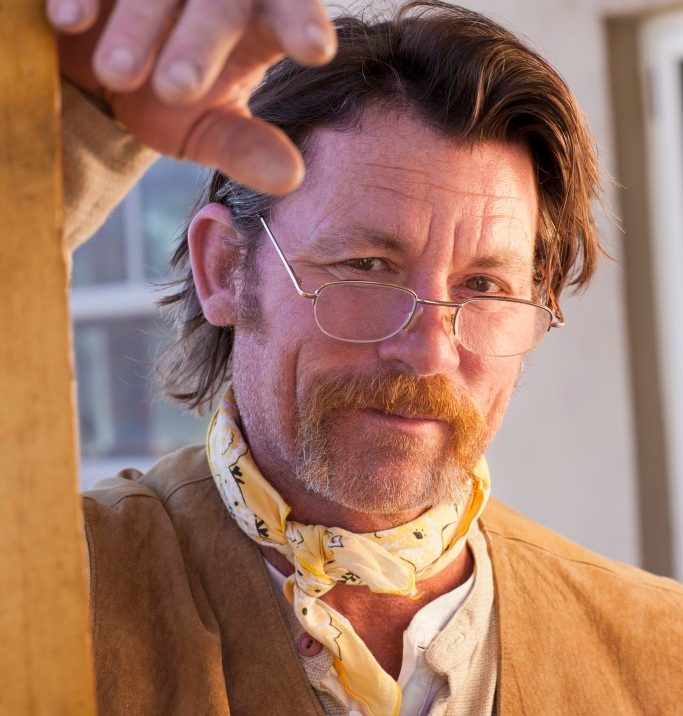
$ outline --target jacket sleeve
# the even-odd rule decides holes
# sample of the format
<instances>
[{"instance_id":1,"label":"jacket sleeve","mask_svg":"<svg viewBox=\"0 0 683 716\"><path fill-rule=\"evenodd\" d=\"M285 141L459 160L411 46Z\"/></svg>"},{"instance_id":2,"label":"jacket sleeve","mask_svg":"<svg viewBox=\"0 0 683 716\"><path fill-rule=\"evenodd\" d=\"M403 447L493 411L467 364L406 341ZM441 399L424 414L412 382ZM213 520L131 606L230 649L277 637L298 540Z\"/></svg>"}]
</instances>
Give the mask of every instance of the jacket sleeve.
<instances>
[{"instance_id":1,"label":"jacket sleeve","mask_svg":"<svg viewBox=\"0 0 683 716\"><path fill-rule=\"evenodd\" d=\"M64 250L70 254L81 244L91 237L129 190L158 157L158 153L142 144L126 131L124 127L103 112L75 86L64 79L62 85L62 141L63 163Z\"/></svg>"}]
</instances>

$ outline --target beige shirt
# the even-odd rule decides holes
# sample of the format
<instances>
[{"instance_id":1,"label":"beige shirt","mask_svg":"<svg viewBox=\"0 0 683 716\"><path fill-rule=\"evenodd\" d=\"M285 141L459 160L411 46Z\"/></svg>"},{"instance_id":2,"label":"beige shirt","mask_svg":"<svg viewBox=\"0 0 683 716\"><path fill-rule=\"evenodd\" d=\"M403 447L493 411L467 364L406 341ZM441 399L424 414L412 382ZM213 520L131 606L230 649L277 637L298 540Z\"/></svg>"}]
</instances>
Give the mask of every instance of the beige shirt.
<instances>
[{"instance_id":1,"label":"beige shirt","mask_svg":"<svg viewBox=\"0 0 683 716\"><path fill-rule=\"evenodd\" d=\"M497 679L498 645L492 571L485 541L476 524L468 541L475 563L474 581L461 603L453 604L447 623L429 643L424 654L425 668L423 674L431 678L425 689L416 684L404 697L408 701L401 710L401 716L445 715L454 716L489 716L495 712L495 696ZM314 656L306 656L299 648L298 656L310 682L328 716L364 714L363 708L347 695L339 683L329 652L324 649ZM293 642L297 645L306 634L289 604L282 595L283 575L275 576L269 571L281 604ZM412 624L423 613L429 610L430 605L426 605L414 616ZM404 662L411 656L404 651ZM437 611L433 618L439 618L443 615ZM433 685L441 685L438 689L429 688Z\"/></svg>"}]
</instances>

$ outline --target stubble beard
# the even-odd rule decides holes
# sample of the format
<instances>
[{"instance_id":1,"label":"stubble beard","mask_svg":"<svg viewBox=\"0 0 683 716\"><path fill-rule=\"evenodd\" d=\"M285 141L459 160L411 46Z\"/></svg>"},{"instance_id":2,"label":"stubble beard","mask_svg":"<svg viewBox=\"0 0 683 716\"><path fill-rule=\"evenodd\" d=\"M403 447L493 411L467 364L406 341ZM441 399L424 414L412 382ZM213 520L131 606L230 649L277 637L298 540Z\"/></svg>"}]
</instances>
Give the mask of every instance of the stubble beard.
<instances>
[{"instance_id":1,"label":"stubble beard","mask_svg":"<svg viewBox=\"0 0 683 716\"><path fill-rule=\"evenodd\" d=\"M389 514L422 509L441 504L462 504L472 492L472 470L482 454L488 433L486 423L475 403L455 388L445 376L419 377L397 373L368 378L349 373L318 377L299 397L295 469L296 478L307 491L355 511L377 514ZM349 412L370 409L385 413L428 415L443 422L448 428L440 445L401 432L375 431L370 435L348 434Z\"/></svg>"},{"instance_id":2,"label":"stubble beard","mask_svg":"<svg viewBox=\"0 0 683 716\"><path fill-rule=\"evenodd\" d=\"M472 470L482 455L488 440L489 428L477 405L461 390L457 390L446 376L419 377L400 373L387 373L370 377L347 372L319 376L298 395L293 475L305 490L349 509L370 514L392 514L444 504L463 504L472 493ZM432 415L448 424L451 432L440 449L425 445L423 440L403 434L376 434L366 442L361 435L353 435L353 450L349 449L349 436L344 436L339 428L347 412L361 409L373 409L388 413L396 412ZM259 298L252 289L241 291L239 329L263 340L263 316ZM264 441L270 452L287 461L285 448L270 429L271 405L267 411L264 406L252 416L252 430ZM238 382L251 387L248 392L257 392L256 375L249 371ZM253 255L249 270L252 279L257 278ZM253 279L246 286L258 285Z\"/></svg>"}]
</instances>

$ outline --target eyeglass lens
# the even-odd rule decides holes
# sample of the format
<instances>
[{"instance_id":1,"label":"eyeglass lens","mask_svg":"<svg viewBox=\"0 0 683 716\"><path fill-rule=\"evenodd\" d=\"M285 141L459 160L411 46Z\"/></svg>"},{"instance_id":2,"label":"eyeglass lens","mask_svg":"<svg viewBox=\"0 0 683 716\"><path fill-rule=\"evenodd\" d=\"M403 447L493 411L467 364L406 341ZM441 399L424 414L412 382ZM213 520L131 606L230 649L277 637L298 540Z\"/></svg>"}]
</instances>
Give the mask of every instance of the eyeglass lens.
<instances>
[{"instance_id":1,"label":"eyeglass lens","mask_svg":"<svg viewBox=\"0 0 683 716\"><path fill-rule=\"evenodd\" d=\"M549 328L552 319L545 309L530 304L500 301L492 298L487 300L480 300L467 303L458 311L455 328L457 337L465 348L481 355L501 357L519 355L535 348Z\"/></svg>"},{"instance_id":2,"label":"eyeglass lens","mask_svg":"<svg viewBox=\"0 0 683 716\"><path fill-rule=\"evenodd\" d=\"M409 321L415 307L415 299L412 293L398 287L359 282L342 282L325 285L317 293L314 309L316 321L322 331L333 338L356 342L374 342L384 340L398 333ZM551 315L543 308L529 304L500 301L492 298L468 302L458 310L455 323L455 332L460 343L468 350L481 355L502 357L522 354L534 348L550 327ZM437 307L428 307L428 310L445 310Z\"/></svg>"},{"instance_id":3,"label":"eyeglass lens","mask_svg":"<svg viewBox=\"0 0 683 716\"><path fill-rule=\"evenodd\" d=\"M395 287L360 283L344 282L325 285L317 294L314 309L317 322L322 331L332 337L348 341L373 342L385 339L396 333L408 322L414 309L415 301L413 294L408 291Z\"/></svg>"}]
</instances>

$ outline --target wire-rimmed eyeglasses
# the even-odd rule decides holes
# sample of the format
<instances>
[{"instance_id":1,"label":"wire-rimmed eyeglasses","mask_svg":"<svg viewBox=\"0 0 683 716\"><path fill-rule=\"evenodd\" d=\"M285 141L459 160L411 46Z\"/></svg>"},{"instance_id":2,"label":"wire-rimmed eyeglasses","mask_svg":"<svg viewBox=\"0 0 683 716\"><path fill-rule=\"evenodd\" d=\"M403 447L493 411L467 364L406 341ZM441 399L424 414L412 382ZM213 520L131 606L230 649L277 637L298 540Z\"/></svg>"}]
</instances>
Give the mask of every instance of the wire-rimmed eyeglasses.
<instances>
[{"instance_id":1,"label":"wire-rimmed eyeglasses","mask_svg":"<svg viewBox=\"0 0 683 716\"><path fill-rule=\"evenodd\" d=\"M524 299L499 296L475 296L459 302L440 301L421 298L411 289L390 284L361 280L327 281L312 293L303 289L264 217L259 216L261 223L284 266L299 296L312 300L316 323L323 333L337 340L354 343L373 343L389 339L408 326L419 306L434 306L454 309L450 319L454 336L465 349L482 356L503 357L521 355L535 348L550 328L563 326L565 321L546 306Z\"/></svg>"}]
</instances>

